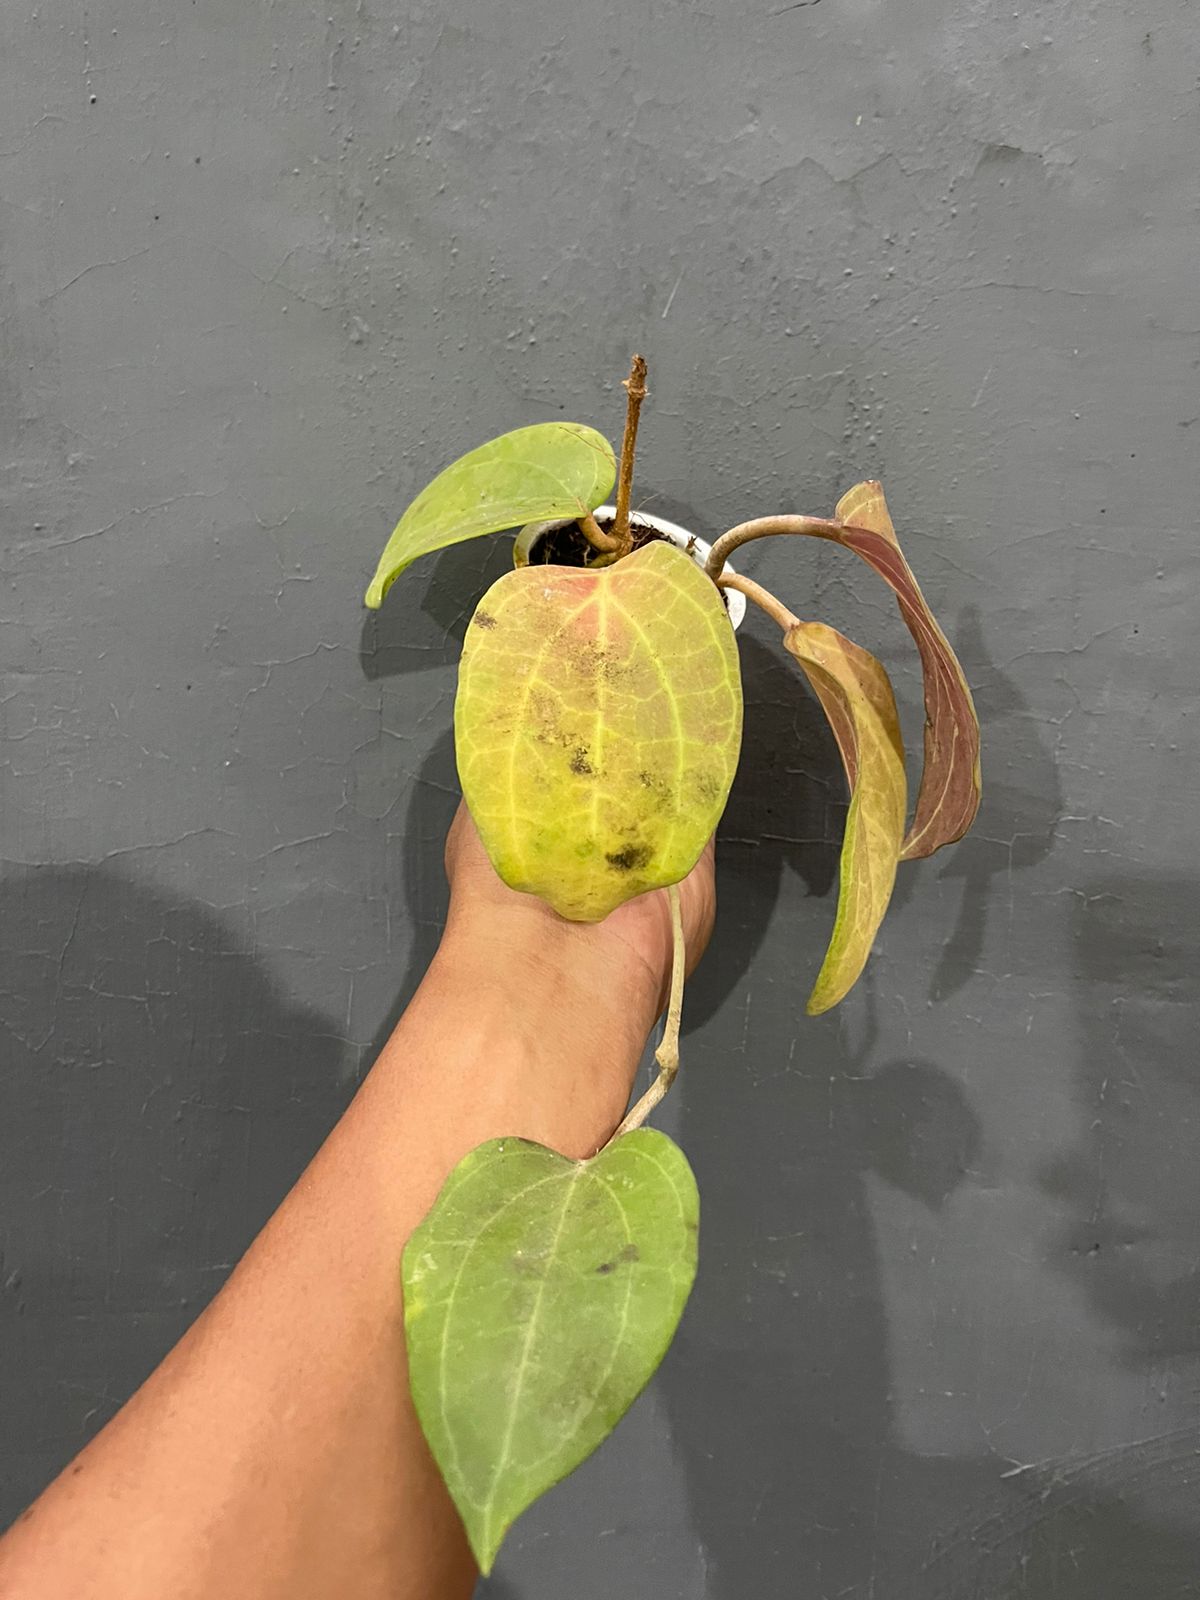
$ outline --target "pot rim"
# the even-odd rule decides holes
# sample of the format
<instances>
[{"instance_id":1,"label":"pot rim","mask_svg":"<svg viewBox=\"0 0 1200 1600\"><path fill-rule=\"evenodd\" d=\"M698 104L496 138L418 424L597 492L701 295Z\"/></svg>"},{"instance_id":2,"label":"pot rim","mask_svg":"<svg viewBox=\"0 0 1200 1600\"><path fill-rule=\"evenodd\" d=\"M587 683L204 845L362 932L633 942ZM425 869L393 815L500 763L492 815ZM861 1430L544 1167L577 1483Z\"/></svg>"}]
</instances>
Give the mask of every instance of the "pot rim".
<instances>
[{"instance_id":1,"label":"pot rim","mask_svg":"<svg viewBox=\"0 0 1200 1600\"><path fill-rule=\"evenodd\" d=\"M634 514L641 522L649 526L690 557L697 566L704 568L711 549L711 544L681 525L668 519L639 509ZM529 553L535 544L551 532L570 525L575 519L570 516L528 523L520 529L514 542L513 557L515 568L529 565ZM737 590L727 588L724 592L730 624L737 631L746 613L746 596ZM595 508L592 515L598 518L615 516L615 505L605 504ZM727 561L724 568L733 574L735 568Z\"/></svg>"}]
</instances>

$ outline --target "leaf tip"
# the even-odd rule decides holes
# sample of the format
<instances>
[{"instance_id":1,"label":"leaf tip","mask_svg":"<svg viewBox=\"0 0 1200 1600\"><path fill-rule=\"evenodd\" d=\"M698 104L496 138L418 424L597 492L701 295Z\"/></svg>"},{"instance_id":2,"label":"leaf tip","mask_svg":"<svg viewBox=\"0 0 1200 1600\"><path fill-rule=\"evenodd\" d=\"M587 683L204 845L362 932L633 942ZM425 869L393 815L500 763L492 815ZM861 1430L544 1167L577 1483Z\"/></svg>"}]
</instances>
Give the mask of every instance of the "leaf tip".
<instances>
[{"instance_id":1,"label":"leaf tip","mask_svg":"<svg viewBox=\"0 0 1200 1600\"><path fill-rule=\"evenodd\" d=\"M381 563L364 594L364 604L369 609L378 610L394 582L402 569L398 568L387 573Z\"/></svg>"},{"instance_id":2,"label":"leaf tip","mask_svg":"<svg viewBox=\"0 0 1200 1600\"><path fill-rule=\"evenodd\" d=\"M810 1017L817 1017L827 1012L839 1003L847 991L836 992L832 990L819 976L809 996L805 1006L806 1014Z\"/></svg>"},{"instance_id":3,"label":"leaf tip","mask_svg":"<svg viewBox=\"0 0 1200 1600\"><path fill-rule=\"evenodd\" d=\"M490 1535L490 1518L486 1518L481 1524L473 1526L471 1522L464 1521L468 1541L473 1556L482 1576L486 1578L490 1576L507 1530L507 1525L494 1537Z\"/></svg>"}]
</instances>

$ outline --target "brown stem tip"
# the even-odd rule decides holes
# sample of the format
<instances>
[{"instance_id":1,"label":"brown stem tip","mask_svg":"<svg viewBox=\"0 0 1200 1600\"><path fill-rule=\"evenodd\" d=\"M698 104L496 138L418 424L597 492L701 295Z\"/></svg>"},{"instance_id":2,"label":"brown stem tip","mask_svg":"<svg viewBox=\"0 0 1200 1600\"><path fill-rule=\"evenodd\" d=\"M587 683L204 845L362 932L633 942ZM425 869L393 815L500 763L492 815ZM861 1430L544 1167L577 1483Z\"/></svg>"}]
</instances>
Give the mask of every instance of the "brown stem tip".
<instances>
[{"instance_id":1,"label":"brown stem tip","mask_svg":"<svg viewBox=\"0 0 1200 1600\"><path fill-rule=\"evenodd\" d=\"M647 363L640 354L633 354L629 376L623 383L628 395L624 433L621 453L615 516L611 534L618 542L622 554L627 554L633 544L629 530L629 511L637 433L641 405L646 396Z\"/></svg>"}]
</instances>

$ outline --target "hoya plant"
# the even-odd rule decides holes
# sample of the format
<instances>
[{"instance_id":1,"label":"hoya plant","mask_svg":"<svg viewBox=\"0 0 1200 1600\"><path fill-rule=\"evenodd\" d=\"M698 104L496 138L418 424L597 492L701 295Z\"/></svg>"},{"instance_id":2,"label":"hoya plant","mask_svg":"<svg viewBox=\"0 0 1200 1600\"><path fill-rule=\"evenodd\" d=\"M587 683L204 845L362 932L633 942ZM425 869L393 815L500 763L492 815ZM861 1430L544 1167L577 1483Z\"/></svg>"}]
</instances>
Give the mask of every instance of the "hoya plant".
<instances>
[{"instance_id":1,"label":"hoya plant","mask_svg":"<svg viewBox=\"0 0 1200 1600\"><path fill-rule=\"evenodd\" d=\"M966 679L900 548L879 483L861 482L841 497L832 518L777 514L743 522L708 546L667 522L629 514L634 450L647 368L633 358L616 504L602 505L619 477L612 446L594 428L564 421L525 427L488 442L443 470L410 504L387 544L365 599L374 608L413 560L461 541L519 527L515 563L480 599L464 639L455 706L456 754L464 798L497 874L514 889L539 896L562 917L595 922L632 896L667 890L674 936L671 986L655 1081L596 1154L580 1162L518 1137L489 1140L460 1161L402 1254L404 1316L411 1389L418 1417L485 1573L514 1519L600 1445L653 1374L672 1339L696 1273L699 1204L695 1180L681 1149L645 1123L677 1073L685 956L678 890L720 820L738 764L743 708L734 622L750 600L764 610L825 711L839 749L849 790L836 916L828 948L806 1004L811 1015L837 1005L863 971L902 861L927 856L966 833L980 797L979 730ZM872 654L825 623L807 620L726 563L749 540L800 535L833 541L859 557L892 591L922 659L925 701L924 766L910 819L900 722L888 673Z\"/></svg>"}]
</instances>

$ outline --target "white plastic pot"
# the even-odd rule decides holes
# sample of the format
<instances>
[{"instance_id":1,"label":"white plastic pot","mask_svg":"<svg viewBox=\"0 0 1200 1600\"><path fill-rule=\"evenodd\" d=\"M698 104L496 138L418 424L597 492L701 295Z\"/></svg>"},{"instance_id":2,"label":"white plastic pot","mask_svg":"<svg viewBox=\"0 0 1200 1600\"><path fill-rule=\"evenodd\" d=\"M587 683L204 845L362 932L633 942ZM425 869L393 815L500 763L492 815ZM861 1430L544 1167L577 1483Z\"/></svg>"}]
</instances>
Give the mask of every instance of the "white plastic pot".
<instances>
[{"instance_id":1,"label":"white plastic pot","mask_svg":"<svg viewBox=\"0 0 1200 1600\"><path fill-rule=\"evenodd\" d=\"M635 514L638 522L648 526L690 557L697 566L704 569L711 547L708 543L679 525L664 518L640 510ZM530 565L531 554L539 542L549 534L571 524L573 518L561 518L526 524L515 538L513 551L514 567ZM730 623L736 631L745 616L746 597L735 589L724 589ZM605 505L597 508L592 514L599 522L615 516L615 505ZM735 570L727 561L725 570L731 573Z\"/></svg>"}]
</instances>

